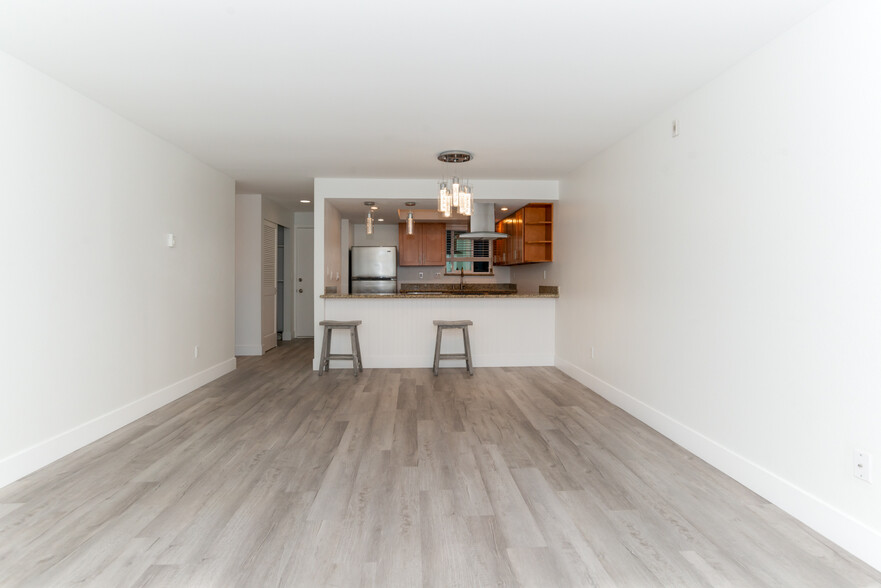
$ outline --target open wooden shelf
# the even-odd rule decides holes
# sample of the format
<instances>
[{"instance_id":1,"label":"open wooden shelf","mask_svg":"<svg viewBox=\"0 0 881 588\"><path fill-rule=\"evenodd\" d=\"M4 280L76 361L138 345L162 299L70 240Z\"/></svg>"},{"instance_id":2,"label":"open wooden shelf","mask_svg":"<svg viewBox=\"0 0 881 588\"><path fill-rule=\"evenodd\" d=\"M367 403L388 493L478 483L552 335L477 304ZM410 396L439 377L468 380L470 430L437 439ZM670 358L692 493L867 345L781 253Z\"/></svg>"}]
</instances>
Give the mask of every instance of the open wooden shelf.
<instances>
[{"instance_id":1,"label":"open wooden shelf","mask_svg":"<svg viewBox=\"0 0 881 588\"><path fill-rule=\"evenodd\" d=\"M508 239L499 240L494 243L494 265L515 265L528 263L549 262L553 260L553 203L530 203L497 223L497 230L508 234Z\"/></svg>"}]
</instances>

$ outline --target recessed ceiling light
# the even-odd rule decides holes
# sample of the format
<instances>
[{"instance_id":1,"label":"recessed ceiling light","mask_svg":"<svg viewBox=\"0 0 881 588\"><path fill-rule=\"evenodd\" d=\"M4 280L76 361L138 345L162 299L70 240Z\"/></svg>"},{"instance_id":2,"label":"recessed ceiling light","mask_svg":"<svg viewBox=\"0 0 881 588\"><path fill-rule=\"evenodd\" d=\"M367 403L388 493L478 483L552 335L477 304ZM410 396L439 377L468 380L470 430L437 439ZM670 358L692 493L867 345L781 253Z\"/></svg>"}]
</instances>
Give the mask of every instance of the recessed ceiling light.
<instances>
[{"instance_id":1,"label":"recessed ceiling light","mask_svg":"<svg viewBox=\"0 0 881 588\"><path fill-rule=\"evenodd\" d=\"M370 206L371 210L378 210L379 208L380 207L373 205L375 206Z\"/></svg>"},{"instance_id":2,"label":"recessed ceiling light","mask_svg":"<svg viewBox=\"0 0 881 588\"><path fill-rule=\"evenodd\" d=\"M501 207L500 210L503 211L507 211L509 210L508 207Z\"/></svg>"},{"instance_id":3,"label":"recessed ceiling light","mask_svg":"<svg viewBox=\"0 0 881 588\"><path fill-rule=\"evenodd\" d=\"M300 203L309 203L312 201L310 200L306 199L302 199L301 198Z\"/></svg>"},{"instance_id":4,"label":"recessed ceiling light","mask_svg":"<svg viewBox=\"0 0 881 588\"><path fill-rule=\"evenodd\" d=\"M377 218L378 222L384 222L384 219L383 218L379 218L378 220Z\"/></svg>"}]
</instances>

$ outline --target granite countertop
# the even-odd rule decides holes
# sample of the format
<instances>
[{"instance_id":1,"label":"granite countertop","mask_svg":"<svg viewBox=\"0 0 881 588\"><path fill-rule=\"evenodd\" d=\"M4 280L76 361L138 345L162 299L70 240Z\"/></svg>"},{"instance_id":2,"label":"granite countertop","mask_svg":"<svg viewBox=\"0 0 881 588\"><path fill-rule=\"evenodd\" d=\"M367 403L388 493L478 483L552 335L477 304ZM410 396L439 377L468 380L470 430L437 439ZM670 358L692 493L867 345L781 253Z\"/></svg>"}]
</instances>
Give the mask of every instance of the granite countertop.
<instances>
[{"instance_id":1,"label":"granite countertop","mask_svg":"<svg viewBox=\"0 0 881 588\"><path fill-rule=\"evenodd\" d=\"M465 298L469 299L492 298L522 299L525 298L549 298L554 299L559 298L559 294L544 294L540 293L524 294L457 294L433 293L429 294L425 293L405 293L401 294L325 294L320 296L320 298L329 299L361 299L365 298L400 299L435 299L439 298L450 299L458 299Z\"/></svg>"},{"instance_id":2,"label":"granite countertop","mask_svg":"<svg viewBox=\"0 0 881 588\"><path fill-rule=\"evenodd\" d=\"M416 283L414 284L400 284L401 292L396 294L342 294L328 293L320 296L326 299L359 299L363 298L408 299L441 298L449 299L460 298L559 298L558 286L539 286L539 293L517 293L516 284L465 284L461 290L459 284L442 283L444 284Z\"/></svg>"}]
</instances>

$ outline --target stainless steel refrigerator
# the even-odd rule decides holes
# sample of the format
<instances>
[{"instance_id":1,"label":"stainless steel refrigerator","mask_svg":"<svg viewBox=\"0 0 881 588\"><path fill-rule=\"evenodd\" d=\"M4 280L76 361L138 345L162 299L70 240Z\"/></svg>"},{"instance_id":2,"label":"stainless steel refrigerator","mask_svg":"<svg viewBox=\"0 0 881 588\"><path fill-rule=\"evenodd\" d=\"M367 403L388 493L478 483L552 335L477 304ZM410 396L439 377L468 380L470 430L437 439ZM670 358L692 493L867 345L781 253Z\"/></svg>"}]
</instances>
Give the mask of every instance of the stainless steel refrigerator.
<instances>
[{"instance_id":1,"label":"stainless steel refrigerator","mask_svg":"<svg viewBox=\"0 0 881 588\"><path fill-rule=\"evenodd\" d=\"M350 274L351 278L351 294L361 293L392 294L397 292L397 247L354 246L351 250Z\"/></svg>"}]
</instances>

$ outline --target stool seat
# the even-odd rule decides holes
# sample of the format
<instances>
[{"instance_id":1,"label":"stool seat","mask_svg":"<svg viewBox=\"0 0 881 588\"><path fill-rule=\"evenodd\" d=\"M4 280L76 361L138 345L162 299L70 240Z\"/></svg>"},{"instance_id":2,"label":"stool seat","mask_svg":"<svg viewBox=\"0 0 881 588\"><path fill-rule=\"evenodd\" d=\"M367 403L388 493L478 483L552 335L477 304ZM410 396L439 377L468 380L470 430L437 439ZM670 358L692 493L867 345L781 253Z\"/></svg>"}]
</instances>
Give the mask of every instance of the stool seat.
<instances>
[{"instance_id":1,"label":"stool seat","mask_svg":"<svg viewBox=\"0 0 881 588\"><path fill-rule=\"evenodd\" d=\"M470 320L456 320L452 321L438 320L434 320L433 323L437 328L436 344L433 367L433 372L436 377L438 374L440 360L445 359L464 359L469 374L473 376L473 369L468 328L474 323ZM442 338L442 332L447 329L461 329L463 333L464 353L450 353L444 354L440 353Z\"/></svg>"},{"instance_id":2,"label":"stool seat","mask_svg":"<svg viewBox=\"0 0 881 588\"><path fill-rule=\"evenodd\" d=\"M353 361L353 369L355 377L363 370L363 366L361 356L360 345L357 328L363 322L359 320L343 321L335 320L323 320L318 324L324 327L321 355L319 365L319 376L329 369L330 360L335 359L348 359ZM351 345L351 354L334 354L330 352L333 329L348 329L350 333Z\"/></svg>"}]
</instances>

